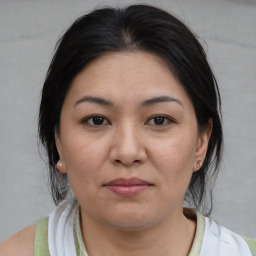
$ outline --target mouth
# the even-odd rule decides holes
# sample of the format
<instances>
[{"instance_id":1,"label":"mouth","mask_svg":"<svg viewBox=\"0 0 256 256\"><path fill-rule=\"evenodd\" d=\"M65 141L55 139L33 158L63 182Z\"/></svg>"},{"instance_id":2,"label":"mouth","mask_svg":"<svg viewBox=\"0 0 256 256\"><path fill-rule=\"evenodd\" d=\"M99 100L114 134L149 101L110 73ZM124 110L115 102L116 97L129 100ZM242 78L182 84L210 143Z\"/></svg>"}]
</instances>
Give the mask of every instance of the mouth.
<instances>
[{"instance_id":1,"label":"mouth","mask_svg":"<svg viewBox=\"0 0 256 256\"><path fill-rule=\"evenodd\" d=\"M123 178L119 178L111 181L106 184L102 185L111 191L119 195L124 196L134 196L139 194L143 192L153 186L153 184L146 181L142 180L138 178L133 178L127 179Z\"/></svg>"}]
</instances>

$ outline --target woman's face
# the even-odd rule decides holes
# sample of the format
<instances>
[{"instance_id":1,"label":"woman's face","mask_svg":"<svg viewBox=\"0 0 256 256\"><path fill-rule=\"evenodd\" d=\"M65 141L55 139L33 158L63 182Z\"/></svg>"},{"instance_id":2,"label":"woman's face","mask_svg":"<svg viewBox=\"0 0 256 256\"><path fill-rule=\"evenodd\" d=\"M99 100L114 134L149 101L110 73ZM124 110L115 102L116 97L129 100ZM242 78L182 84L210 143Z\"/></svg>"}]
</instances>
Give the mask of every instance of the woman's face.
<instances>
[{"instance_id":1,"label":"woman's face","mask_svg":"<svg viewBox=\"0 0 256 256\"><path fill-rule=\"evenodd\" d=\"M183 198L193 172L198 170L197 165L199 160L203 161L206 153L210 131L210 127L199 134L193 106L188 96L162 59L149 53L141 52L119 52L106 54L93 61L81 72L75 77L65 99L61 113L60 130L56 135L56 142L62 165L59 170L67 173L74 193L81 206L82 216L119 229L136 229L149 227L163 221L182 214Z\"/></svg>"}]
</instances>

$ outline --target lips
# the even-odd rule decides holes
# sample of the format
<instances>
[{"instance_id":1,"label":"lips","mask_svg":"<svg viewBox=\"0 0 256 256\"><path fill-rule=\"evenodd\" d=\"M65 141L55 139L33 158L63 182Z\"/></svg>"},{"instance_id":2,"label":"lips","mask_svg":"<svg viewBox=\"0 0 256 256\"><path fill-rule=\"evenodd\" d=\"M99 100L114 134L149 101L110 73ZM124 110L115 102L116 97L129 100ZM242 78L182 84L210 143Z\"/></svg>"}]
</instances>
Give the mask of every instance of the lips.
<instances>
[{"instance_id":1,"label":"lips","mask_svg":"<svg viewBox=\"0 0 256 256\"><path fill-rule=\"evenodd\" d=\"M111 181L104 185L104 187L117 194L123 196L132 196L137 195L141 193L146 190L152 186L152 184L146 181L136 178L124 179L126 178L120 178Z\"/></svg>"}]
</instances>

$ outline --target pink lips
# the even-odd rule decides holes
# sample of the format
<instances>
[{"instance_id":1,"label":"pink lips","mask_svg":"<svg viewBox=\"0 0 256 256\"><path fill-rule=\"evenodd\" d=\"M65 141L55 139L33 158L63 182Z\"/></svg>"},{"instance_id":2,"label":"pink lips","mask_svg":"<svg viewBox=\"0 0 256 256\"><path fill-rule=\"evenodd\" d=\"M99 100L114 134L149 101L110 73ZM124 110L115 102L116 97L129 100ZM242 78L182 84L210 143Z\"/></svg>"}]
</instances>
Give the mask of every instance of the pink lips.
<instances>
[{"instance_id":1,"label":"pink lips","mask_svg":"<svg viewBox=\"0 0 256 256\"><path fill-rule=\"evenodd\" d=\"M104 185L107 188L113 192L120 195L125 196L131 196L139 194L149 188L149 187L153 185L149 183L140 179L136 178L124 179L126 178L120 178L111 181Z\"/></svg>"}]
</instances>

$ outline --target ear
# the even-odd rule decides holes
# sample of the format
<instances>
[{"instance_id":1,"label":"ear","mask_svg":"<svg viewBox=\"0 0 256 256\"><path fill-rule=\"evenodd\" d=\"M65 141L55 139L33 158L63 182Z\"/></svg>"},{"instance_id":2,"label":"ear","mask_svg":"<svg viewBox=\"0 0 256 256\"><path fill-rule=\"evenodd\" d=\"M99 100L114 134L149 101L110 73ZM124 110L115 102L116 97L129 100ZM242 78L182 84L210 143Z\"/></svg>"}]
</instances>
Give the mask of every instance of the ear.
<instances>
[{"instance_id":1,"label":"ear","mask_svg":"<svg viewBox=\"0 0 256 256\"><path fill-rule=\"evenodd\" d=\"M197 142L197 146L196 150L194 166L193 170L196 171L198 171L201 167L202 166L207 152L209 140L211 136L213 123L212 120L213 119L209 119L208 123L200 133L199 133Z\"/></svg>"},{"instance_id":2,"label":"ear","mask_svg":"<svg viewBox=\"0 0 256 256\"><path fill-rule=\"evenodd\" d=\"M58 131L55 131L55 142L58 153L60 158L57 164L57 166L56 166L58 170L62 173L66 173L66 168L64 158L63 159L62 146L60 136Z\"/></svg>"}]
</instances>

